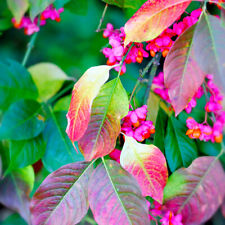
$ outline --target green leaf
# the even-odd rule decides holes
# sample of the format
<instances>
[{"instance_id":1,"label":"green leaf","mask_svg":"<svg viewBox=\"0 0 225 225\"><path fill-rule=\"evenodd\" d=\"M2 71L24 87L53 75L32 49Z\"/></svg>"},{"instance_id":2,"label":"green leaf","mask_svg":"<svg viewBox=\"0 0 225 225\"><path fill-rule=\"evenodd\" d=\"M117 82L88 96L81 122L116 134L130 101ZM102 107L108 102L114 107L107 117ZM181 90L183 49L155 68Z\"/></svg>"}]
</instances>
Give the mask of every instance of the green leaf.
<instances>
[{"instance_id":1,"label":"green leaf","mask_svg":"<svg viewBox=\"0 0 225 225\"><path fill-rule=\"evenodd\" d=\"M100 164L94 171L90 179L88 189L88 197L91 209L93 213L95 219L98 225L114 224L135 225L146 225L150 223L148 215L148 209L145 198L142 196L140 188L133 176L123 169L121 167L117 162L110 160L103 161L104 164Z\"/></svg>"},{"instance_id":2,"label":"green leaf","mask_svg":"<svg viewBox=\"0 0 225 225\"><path fill-rule=\"evenodd\" d=\"M7 0L7 2L8 6L11 11L17 22L20 22L21 20L21 19L27 10L29 6L29 1L27 0Z\"/></svg>"},{"instance_id":3,"label":"green leaf","mask_svg":"<svg viewBox=\"0 0 225 225\"><path fill-rule=\"evenodd\" d=\"M50 63L38 63L38 64L31 66L28 70L30 73L37 87L39 95L39 100L44 101L48 100L50 98L56 94L62 86L64 81L67 80L71 80L57 65Z\"/></svg>"},{"instance_id":4,"label":"green leaf","mask_svg":"<svg viewBox=\"0 0 225 225\"><path fill-rule=\"evenodd\" d=\"M225 53L225 30L221 23L219 19L214 16L209 15L205 13L203 13L197 26L193 40L195 53L197 62L201 68L204 73L209 74L213 74L216 85L225 93L225 65L224 67L225 61L224 57Z\"/></svg>"},{"instance_id":5,"label":"green leaf","mask_svg":"<svg viewBox=\"0 0 225 225\"><path fill-rule=\"evenodd\" d=\"M186 136L186 126L184 125L174 117L171 117L168 121L165 140L165 151L166 157L170 170L173 172L177 169L181 167L188 167L194 159L198 157L198 153L197 148L195 141Z\"/></svg>"},{"instance_id":6,"label":"green leaf","mask_svg":"<svg viewBox=\"0 0 225 225\"><path fill-rule=\"evenodd\" d=\"M92 105L90 123L89 121L88 127L83 136L78 142L79 147L86 160L89 161L104 156L108 154L115 148L116 144L116 140L120 132L120 120L125 116L126 116L129 110L129 104L127 95L125 89L124 89L120 80L116 78L107 83L103 85L98 95L94 100Z\"/></svg>"},{"instance_id":7,"label":"green leaf","mask_svg":"<svg viewBox=\"0 0 225 225\"><path fill-rule=\"evenodd\" d=\"M64 165L72 162L83 161L83 157L81 153L77 153L74 148L65 131L67 122L66 119L66 112L62 111L56 112L54 114L50 108L51 112L51 118L49 118L46 122L46 127L43 134L44 135L44 139L47 143L46 150L45 154L43 158L43 162L46 168L47 169L52 172L53 171Z\"/></svg>"},{"instance_id":8,"label":"green leaf","mask_svg":"<svg viewBox=\"0 0 225 225\"><path fill-rule=\"evenodd\" d=\"M75 14L82 15L86 15L88 10L88 0L70 0L65 6L65 8L69 10L71 12Z\"/></svg>"},{"instance_id":9,"label":"green leaf","mask_svg":"<svg viewBox=\"0 0 225 225\"><path fill-rule=\"evenodd\" d=\"M55 104L53 109L55 110L53 111L68 111L70 105L71 99L71 95L67 96L64 97L59 99Z\"/></svg>"},{"instance_id":10,"label":"green leaf","mask_svg":"<svg viewBox=\"0 0 225 225\"><path fill-rule=\"evenodd\" d=\"M50 4L54 3L55 0L29 0L30 2L30 16L32 20L39 14L45 10Z\"/></svg>"},{"instance_id":11,"label":"green leaf","mask_svg":"<svg viewBox=\"0 0 225 225\"><path fill-rule=\"evenodd\" d=\"M22 168L27 166L33 164L43 157L43 156L45 152L45 148L46 144L43 139L42 134L41 134L35 138L27 140L15 141L11 141L10 146L10 164L8 170L9 171L11 171L18 168Z\"/></svg>"},{"instance_id":12,"label":"green leaf","mask_svg":"<svg viewBox=\"0 0 225 225\"><path fill-rule=\"evenodd\" d=\"M15 172L12 173L8 175L2 180L0 182L0 202L7 207L15 211L16 211L29 223L30 219L29 200L29 195L33 187L34 181L34 173L33 168L31 166L21 169L19 169Z\"/></svg>"},{"instance_id":13,"label":"green leaf","mask_svg":"<svg viewBox=\"0 0 225 225\"><path fill-rule=\"evenodd\" d=\"M14 224L19 225L27 225L27 223L17 214L13 214L9 216L8 215L7 219L6 219L3 221L1 221L1 225L16 225Z\"/></svg>"},{"instance_id":14,"label":"green leaf","mask_svg":"<svg viewBox=\"0 0 225 225\"><path fill-rule=\"evenodd\" d=\"M156 145L163 153L164 155L165 151L165 141L166 127L168 119L168 117L164 110L160 107L158 113L156 121L155 130L156 131L154 137L154 145Z\"/></svg>"},{"instance_id":15,"label":"green leaf","mask_svg":"<svg viewBox=\"0 0 225 225\"><path fill-rule=\"evenodd\" d=\"M30 75L24 67L15 61L10 60L6 63L4 63L0 62L0 108L4 110L6 110L10 104L21 99L29 98L30 99L36 99L38 95L37 89Z\"/></svg>"},{"instance_id":16,"label":"green leaf","mask_svg":"<svg viewBox=\"0 0 225 225\"><path fill-rule=\"evenodd\" d=\"M1 126L0 127L0 139L4 139L19 140L29 139L37 136L41 133L44 128L44 119L42 110L42 106L37 102L33 100L21 100L17 102L12 104L6 113L4 114Z\"/></svg>"}]
</instances>

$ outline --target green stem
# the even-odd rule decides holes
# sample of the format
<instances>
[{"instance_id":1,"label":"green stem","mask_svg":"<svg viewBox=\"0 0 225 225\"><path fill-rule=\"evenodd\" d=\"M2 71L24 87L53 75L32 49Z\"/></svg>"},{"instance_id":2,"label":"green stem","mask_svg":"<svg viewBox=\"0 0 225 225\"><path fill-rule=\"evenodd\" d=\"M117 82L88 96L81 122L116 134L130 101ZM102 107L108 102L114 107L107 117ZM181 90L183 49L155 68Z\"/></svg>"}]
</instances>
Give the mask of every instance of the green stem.
<instances>
[{"instance_id":1,"label":"green stem","mask_svg":"<svg viewBox=\"0 0 225 225\"><path fill-rule=\"evenodd\" d=\"M98 27L96 31L96 32L100 32L100 29L102 25L106 12L108 8L108 4L106 4L101 17Z\"/></svg>"},{"instance_id":2,"label":"green stem","mask_svg":"<svg viewBox=\"0 0 225 225\"><path fill-rule=\"evenodd\" d=\"M148 84L147 88L145 92L144 103L145 104L147 103L148 97L149 97L152 84L152 82L157 70L159 62L161 58L161 53L160 53L156 55L154 59L153 65L150 72Z\"/></svg>"},{"instance_id":3,"label":"green stem","mask_svg":"<svg viewBox=\"0 0 225 225\"><path fill-rule=\"evenodd\" d=\"M38 32L35 32L32 36L28 44L27 49L24 56L22 63L23 66L25 66L30 55L32 49L33 49L35 41L37 37Z\"/></svg>"}]
</instances>

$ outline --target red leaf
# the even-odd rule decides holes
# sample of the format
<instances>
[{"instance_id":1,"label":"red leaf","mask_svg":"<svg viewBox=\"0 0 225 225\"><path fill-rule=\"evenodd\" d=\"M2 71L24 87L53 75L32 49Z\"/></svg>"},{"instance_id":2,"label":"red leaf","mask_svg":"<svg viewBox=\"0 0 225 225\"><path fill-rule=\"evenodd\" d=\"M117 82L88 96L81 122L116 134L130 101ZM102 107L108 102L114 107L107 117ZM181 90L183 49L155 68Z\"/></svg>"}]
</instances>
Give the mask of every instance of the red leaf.
<instances>
[{"instance_id":1,"label":"red leaf","mask_svg":"<svg viewBox=\"0 0 225 225\"><path fill-rule=\"evenodd\" d=\"M47 225L60 224L66 225L79 223L86 214L88 210L87 191L88 186L87 186L89 178L92 172L92 164L88 164L85 162L81 162L75 163L68 164L62 167L49 175L43 182L34 195L31 202L31 213L32 225L38 225L43 224Z\"/></svg>"},{"instance_id":2,"label":"red leaf","mask_svg":"<svg viewBox=\"0 0 225 225\"><path fill-rule=\"evenodd\" d=\"M140 189L136 181L129 173L122 169L118 163L114 161L110 160L105 160L104 165L100 164L95 170L93 174L90 179L88 194L91 209L93 213L95 219L98 225L131 225L129 224L138 225L146 225L150 223L148 216L148 209L145 198L142 197Z\"/></svg>"},{"instance_id":3,"label":"red leaf","mask_svg":"<svg viewBox=\"0 0 225 225\"><path fill-rule=\"evenodd\" d=\"M109 70L113 67L107 66L98 66L88 69L83 75L74 86L73 92L72 93L72 97L69 110L67 114L68 123L66 131L68 135L72 142L79 140L82 137L86 130L89 122L91 110L92 103L94 99L97 95L101 87L107 80L109 76Z\"/></svg>"},{"instance_id":4,"label":"red leaf","mask_svg":"<svg viewBox=\"0 0 225 225\"><path fill-rule=\"evenodd\" d=\"M164 210L169 210L175 213L182 213L182 220L183 224L188 225L198 225L203 223L207 221L216 211L221 204L224 198L225 194L225 174L223 169L219 161L215 161L215 157L200 157L195 159L191 165L187 168L182 168L173 173L169 178L168 182L164 190L164 204L165 202Z\"/></svg>"},{"instance_id":5,"label":"red leaf","mask_svg":"<svg viewBox=\"0 0 225 225\"><path fill-rule=\"evenodd\" d=\"M170 99L171 103L175 110L176 116L183 110L194 95L203 82L205 75L199 67L196 61L194 50L193 38L196 26L194 25L188 29L178 38L169 52L166 58L164 65L164 69L165 85L168 89Z\"/></svg>"},{"instance_id":6,"label":"red leaf","mask_svg":"<svg viewBox=\"0 0 225 225\"><path fill-rule=\"evenodd\" d=\"M122 150L120 161L122 167L132 174L136 178L141 188L143 196L150 196L157 201L162 204L163 196L163 190L166 184L168 177L168 172L165 158L161 151L157 147L153 145L140 144L131 137L125 136L125 143Z\"/></svg>"}]
</instances>

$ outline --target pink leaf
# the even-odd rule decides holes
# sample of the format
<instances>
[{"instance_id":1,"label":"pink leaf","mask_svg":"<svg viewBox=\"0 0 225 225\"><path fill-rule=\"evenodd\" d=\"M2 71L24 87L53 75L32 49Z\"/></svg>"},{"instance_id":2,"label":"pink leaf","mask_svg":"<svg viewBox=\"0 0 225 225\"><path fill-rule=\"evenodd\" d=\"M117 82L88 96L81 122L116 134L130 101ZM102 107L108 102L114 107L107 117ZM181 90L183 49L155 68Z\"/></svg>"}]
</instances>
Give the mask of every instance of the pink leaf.
<instances>
[{"instance_id":1,"label":"pink leaf","mask_svg":"<svg viewBox=\"0 0 225 225\"><path fill-rule=\"evenodd\" d=\"M182 215L182 220L183 224L188 225L198 225L203 223L207 221L216 211L220 205L221 205L225 195L225 174L220 162L213 157L207 157L200 157L194 160L192 164L187 168L182 168L173 173L169 178L168 182L164 190L164 210L167 211L169 210L174 212L176 214L178 213Z\"/></svg>"},{"instance_id":2,"label":"pink leaf","mask_svg":"<svg viewBox=\"0 0 225 225\"><path fill-rule=\"evenodd\" d=\"M131 225L129 224L138 225L145 225L150 224L148 216L148 209L145 198L141 194L140 189L136 181L128 172L121 168L117 162L111 160L107 160L102 164L101 164L95 169L93 174L90 179L88 194L88 198L90 203L90 207L93 213L95 219L98 225Z\"/></svg>"},{"instance_id":3,"label":"pink leaf","mask_svg":"<svg viewBox=\"0 0 225 225\"><path fill-rule=\"evenodd\" d=\"M65 224L63 225L74 224L79 223L86 214L88 210L87 190L89 178L92 172L92 165L85 162L81 162L75 163L68 164L62 167L49 175L44 181L38 189L34 195L31 202L32 225L38 225L43 224L48 225Z\"/></svg>"},{"instance_id":4,"label":"pink leaf","mask_svg":"<svg viewBox=\"0 0 225 225\"><path fill-rule=\"evenodd\" d=\"M113 67L107 66L97 66L89 69L85 72L83 76L79 79L75 85L72 93L72 97L69 110L67 114L68 125L66 131L68 135L72 142L79 140L85 132L87 128L90 117L92 103L94 99L97 95L102 85L106 82L109 77L109 70Z\"/></svg>"},{"instance_id":5,"label":"pink leaf","mask_svg":"<svg viewBox=\"0 0 225 225\"><path fill-rule=\"evenodd\" d=\"M120 160L122 167L132 174L136 178L141 188L143 196L150 196L154 199L160 203L162 203L163 197L163 190L166 184L168 177L168 172L165 158L161 151L157 147L153 145L140 144L131 137L125 136L125 143L123 147Z\"/></svg>"}]
</instances>

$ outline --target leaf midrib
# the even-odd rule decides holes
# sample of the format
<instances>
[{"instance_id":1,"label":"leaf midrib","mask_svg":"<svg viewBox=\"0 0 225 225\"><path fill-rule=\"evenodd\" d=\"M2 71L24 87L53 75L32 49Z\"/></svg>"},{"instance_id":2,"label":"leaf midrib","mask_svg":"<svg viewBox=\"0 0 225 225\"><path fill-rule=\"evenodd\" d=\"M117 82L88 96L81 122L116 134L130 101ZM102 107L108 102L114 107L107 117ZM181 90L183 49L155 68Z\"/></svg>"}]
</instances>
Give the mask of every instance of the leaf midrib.
<instances>
[{"instance_id":1,"label":"leaf midrib","mask_svg":"<svg viewBox=\"0 0 225 225\"><path fill-rule=\"evenodd\" d=\"M102 161L105 168L106 172L108 176L114 191L120 203L120 204L122 207L125 213L130 225L132 225L132 223L127 211L123 202L119 195L119 194L112 180L109 170L105 161L103 157L102 156Z\"/></svg>"}]
</instances>

